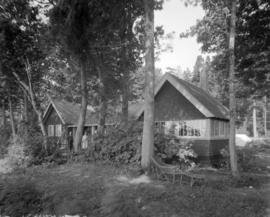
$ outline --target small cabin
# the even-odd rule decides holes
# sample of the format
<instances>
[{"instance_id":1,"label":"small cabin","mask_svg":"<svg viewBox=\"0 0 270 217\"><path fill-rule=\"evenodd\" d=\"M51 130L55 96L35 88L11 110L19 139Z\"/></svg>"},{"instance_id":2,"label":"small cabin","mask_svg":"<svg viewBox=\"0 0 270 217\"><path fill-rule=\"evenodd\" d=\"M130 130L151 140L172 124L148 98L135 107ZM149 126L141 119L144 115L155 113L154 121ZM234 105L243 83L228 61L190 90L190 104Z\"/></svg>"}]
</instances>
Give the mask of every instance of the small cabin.
<instances>
[{"instance_id":1,"label":"small cabin","mask_svg":"<svg viewBox=\"0 0 270 217\"><path fill-rule=\"evenodd\" d=\"M74 138L75 136L77 124L79 118L80 110L80 105L78 104L72 103L62 99L53 99L49 97L49 104L44 114L43 120L45 127L47 130L47 134L49 138L59 139L63 139L62 143L67 143L67 135L72 134ZM90 132L88 133L92 135L97 132L98 124L92 124L93 122L95 123L98 118L94 112L92 108L88 108L86 117L85 126L84 130Z\"/></svg>"},{"instance_id":2,"label":"small cabin","mask_svg":"<svg viewBox=\"0 0 270 217\"><path fill-rule=\"evenodd\" d=\"M160 132L164 132L166 134L172 134L184 140L192 141L194 151L196 152L201 160L218 157L220 154L220 150L228 146L229 140L229 124L228 109L211 96L208 92L188 82L183 80L172 74L166 73L157 85L155 89L155 97L154 101L155 107L155 122L156 126ZM143 121L143 108L142 106L138 114L138 119Z\"/></svg>"},{"instance_id":3,"label":"small cabin","mask_svg":"<svg viewBox=\"0 0 270 217\"><path fill-rule=\"evenodd\" d=\"M155 124L158 130L166 134L172 134L184 140L192 141L194 151L198 154L199 158L208 160L216 157L220 155L220 150L228 146L229 140L229 126L228 109L211 96L208 92L167 72L160 80L155 89ZM50 99L50 103L44 115L44 121L49 137L61 137L61 135L67 135L68 132L72 132L74 137L76 131L76 127L80 111L80 105L68 102L64 100L54 100ZM98 113L90 108L87 112L85 124L85 128L91 136L98 130ZM143 121L143 102L129 106L129 117L139 121ZM107 115L106 126L111 126L121 121L118 115Z\"/></svg>"},{"instance_id":4,"label":"small cabin","mask_svg":"<svg viewBox=\"0 0 270 217\"><path fill-rule=\"evenodd\" d=\"M71 133L74 140L81 107L79 104L69 102L63 99L53 99L49 96L49 104L46 109L43 117L43 121L49 138L53 138L57 140L62 140L66 145L67 141L67 136ZM98 129L99 123L99 114L90 106L88 106L86 114L84 130L90 137L96 134ZM116 114L108 114L106 120L105 127L105 131L107 130L116 124L120 122L119 114L115 113ZM135 113L134 107L130 107L129 112L131 114Z\"/></svg>"}]
</instances>

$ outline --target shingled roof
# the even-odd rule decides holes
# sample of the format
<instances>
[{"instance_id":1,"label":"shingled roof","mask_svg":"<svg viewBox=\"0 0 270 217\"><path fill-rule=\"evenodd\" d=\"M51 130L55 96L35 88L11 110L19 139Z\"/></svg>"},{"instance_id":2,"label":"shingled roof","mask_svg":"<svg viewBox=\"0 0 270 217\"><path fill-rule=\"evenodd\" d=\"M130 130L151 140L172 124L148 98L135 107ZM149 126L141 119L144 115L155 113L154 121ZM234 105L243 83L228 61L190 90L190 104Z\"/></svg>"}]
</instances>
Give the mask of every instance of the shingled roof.
<instances>
[{"instance_id":1,"label":"shingled roof","mask_svg":"<svg viewBox=\"0 0 270 217\"><path fill-rule=\"evenodd\" d=\"M229 113L227 108L220 103L208 93L202 89L167 72L161 79L157 85L155 89L155 95L160 91L165 82L168 82L172 85L187 99L207 118L217 118L227 120L229 119L228 115ZM72 103L62 99L50 99L50 103L46 110L44 116L44 120L47 118L50 111L53 107L64 124L69 125L76 125L79 118L80 110L80 105L78 104ZM143 102L138 103L134 103L129 105L129 119L135 120L139 118L143 113L144 109ZM88 109L86 116L85 125L94 125L99 123L99 114L92 109ZM120 122L120 112L116 110L107 115L106 124L112 124Z\"/></svg>"},{"instance_id":2,"label":"shingled roof","mask_svg":"<svg viewBox=\"0 0 270 217\"><path fill-rule=\"evenodd\" d=\"M63 99L53 99L49 97L50 102L44 114L43 120L46 120L52 108L54 108L56 112L61 120L63 124L70 125L77 125L81 108L82 107L78 104L69 102ZM88 108L86 114L85 125L95 125L99 123L99 113L97 112L92 108ZM112 113L107 114L106 120L106 124L113 124L119 122L120 122L120 114L116 112L112 112ZM138 105L140 104L132 104L129 108L129 113L130 119L134 119L136 118L136 114L138 111Z\"/></svg>"},{"instance_id":3,"label":"shingled roof","mask_svg":"<svg viewBox=\"0 0 270 217\"><path fill-rule=\"evenodd\" d=\"M208 93L204 90L186 81L185 81L170 73L166 73L161 79L155 89L155 96L160 91L165 82L168 82L174 87L187 99L205 116L208 118L216 118L228 120L229 119L228 115L229 113L228 109L224 106ZM143 112L144 108L142 106L140 110L138 113L139 116L141 116Z\"/></svg>"}]
</instances>

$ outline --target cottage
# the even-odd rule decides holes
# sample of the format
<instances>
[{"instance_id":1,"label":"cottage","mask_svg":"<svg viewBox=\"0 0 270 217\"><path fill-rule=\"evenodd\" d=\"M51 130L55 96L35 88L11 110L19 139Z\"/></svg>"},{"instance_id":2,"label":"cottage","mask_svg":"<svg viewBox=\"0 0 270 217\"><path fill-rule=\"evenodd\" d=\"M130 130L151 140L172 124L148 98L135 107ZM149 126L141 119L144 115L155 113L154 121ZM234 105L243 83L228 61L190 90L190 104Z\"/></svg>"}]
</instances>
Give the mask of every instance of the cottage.
<instances>
[{"instance_id":1,"label":"cottage","mask_svg":"<svg viewBox=\"0 0 270 217\"><path fill-rule=\"evenodd\" d=\"M71 134L74 139L75 135L80 112L80 105L78 104L69 102L63 99L53 99L49 96L49 104L46 109L43 118L44 125L47 130L47 134L49 138L63 139L67 141L67 135ZM87 131L90 136L96 134L99 124L99 114L90 106L88 106L86 115L84 131ZM121 119L119 113L107 114L105 128L107 129L119 123ZM129 119L136 119L135 115L138 110L138 106L141 104L137 104L129 107Z\"/></svg>"},{"instance_id":2,"label":"cottage","mask_svg":"<svg viewBox=\"0 0 270 217\"><path fill-rule=\"evenodd\" d=\"M228 146L229 130L229 126L228 109L222 105L205 91L171 74L167 73L162 77L155 90L155 123L159 131L172 134L185 140L192 141L194 149L201 159L208 159L219 155L221 149ZM44 122L48 132L48 136L54 136L59 137L66 132L71 132L75 134L80 108L78 104L70 103L64 100L54 100L50 99L50 103L44 115ZM98 114L91 109L88 109L86 117L85 130L89 131L92 136L98 128ZM143 121L143 103L134 104L129 107L129 115L130 119L134 119L139 121ZM107 127L116 124L121 120L117 114L115 115L108 115L106 122Z\"/></svg>"},{"instance_id":3,"label":"cottage","mask_svg":"<svg viewBox=\"0 0 270 217\"><path fill-rule=\"evenodd\" d=\"M220 150L228 146L229 140L229 126L228 109L221 104L204 90L189 83L167 72L161 79L155 89L155 117L156 127L161 131L168 134L169 133L186 140L192 141L193 148L200 158L201 159L205 159L214 158L220 155ZM143 120L143 106L138 113L138 119Z\"/></svg>"}]
</instances>

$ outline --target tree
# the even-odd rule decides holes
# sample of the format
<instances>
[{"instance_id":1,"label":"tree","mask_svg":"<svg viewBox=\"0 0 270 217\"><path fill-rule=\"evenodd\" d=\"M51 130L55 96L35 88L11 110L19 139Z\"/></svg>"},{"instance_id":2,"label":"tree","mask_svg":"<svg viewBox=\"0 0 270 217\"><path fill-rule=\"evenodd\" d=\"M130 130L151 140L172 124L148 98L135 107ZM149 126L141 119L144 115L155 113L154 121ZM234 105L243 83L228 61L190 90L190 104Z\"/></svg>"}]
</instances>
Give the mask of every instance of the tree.
<instances>
[{"instance_id":1,"label":"tree","mask_svg":"<svg viewBox=\"0 0 270 217\"><path fill-rule=\"evenodd\" d=\"M12 103L17 101L19 103L21 98L26 94L34 109L38 117L40 127L46 141L46 131L42 119L42 113L38 104L36 94L40 88L40 83L42 76L42 62L44 57L41 46L41 31L43 30L43 26L38 18L37 19L38 12L37 8L32 6L28 1L17 1L1 1L1 7L2 13L0 26L1 36L1 61L2 71L6 78L7 83L10 108L12 108ZM13 131L15 131L15 126L12 124ZM20 90L17 88L19 83ZM24 94L20 94L22 91Z\"/></svg>"},{"instance_id":2,"label":"tree","mask_svg":"<svg viewBox=\"0 0 270 217\"><path fill-rule=\"evenodd\" d=\"M77 126L74 143L74 148L75 152L77 152L82 139L84 125L87 107L87 101L88 95L86 86L87 80L87 69L89 65L89 57L90 39L91 35L89 34L95 14L90 13L88 1L76 1L69 2L71 1L61 1L51 10L50 20L52 28L51 33L57 40L64 50L72 55L74 60L78 63L80 70L79 69L80 79L81 101L81 109Z\"/></svg>"},{"instance_id":3,"label":"tree","mask_svg":"<svg viewBox=\"0 0 270 217\"><path fill-rule=\"evenodd\" d=\"M146 32L145 41L145 45L146 49L145 56L145 93L144 98L145 102L144 109L144 123L143 128L142 149L142 156L141 165L144 170L148 170L150 165L150 161L153 153L154 135L154 89L155 77L154 54L154 0L144 0L145 14L145 34Z\"/></svg>"},{"instance_id":4,"label":"tree","mask_svg":"<svg viewBox=\"0 0 270 217\"><path fill-rule=\"evenodd\" d=\"M192 83L193 83L198 86L199 86L200 80L200 74L204 67L204 60L202 56L200 55L198 56L197 57L193 70L193 74Z\"/></svg>"},{"instance_id":5,"label":"tree","mask_svg":"<svg viewBox=\"0 0 270 217\"><path fill-rule=\"evenodd\" d=\"M229 96L230 106L230 136L229 140L230 162L232 174L232 175L236 177L239 175L237 165L237 160L235 142L235 129L236 109L235 90L234 86L235 80L235 54L234 56L235 48L235 34L236 12L236 0L232 0L231 5L230 25L229 42L229 92L230 98Z\"/></svg>"}]
</instances>

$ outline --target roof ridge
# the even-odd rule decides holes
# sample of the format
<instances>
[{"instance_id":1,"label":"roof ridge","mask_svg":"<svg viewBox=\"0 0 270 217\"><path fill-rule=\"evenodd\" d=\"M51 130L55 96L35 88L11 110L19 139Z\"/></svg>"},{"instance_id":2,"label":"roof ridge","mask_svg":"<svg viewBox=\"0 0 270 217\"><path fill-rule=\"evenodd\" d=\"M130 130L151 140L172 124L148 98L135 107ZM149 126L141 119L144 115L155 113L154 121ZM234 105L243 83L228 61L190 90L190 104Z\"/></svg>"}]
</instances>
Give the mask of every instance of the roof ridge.
<instances>
[{"instance_id":1,"label":"roof ridge","mask_svg":"<svg viewBox=\"0 0 270 217\"><path fill-rule=\"evenodd\" d=\"M214 97L207 91L202 88L199 87L183 79L182 79L171 73L167 73L169 74L175 78L176 79L178 79L183 82L192 87L196 91L199 93L203 92L211 97L215 102L216 103L220 106L227 111L228 111L228 107L227 109L226 106L225 106Z\"/></svg>"}]
</instances>

